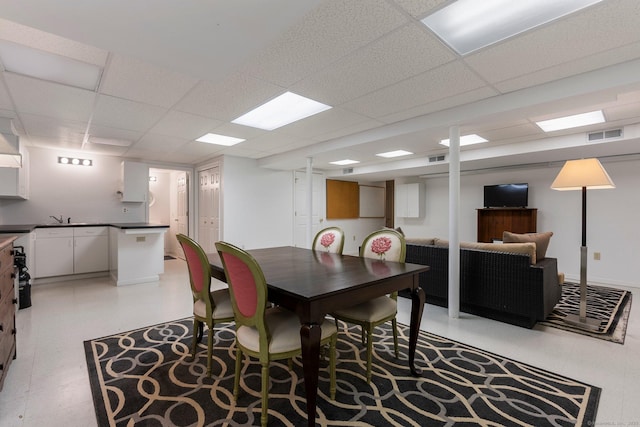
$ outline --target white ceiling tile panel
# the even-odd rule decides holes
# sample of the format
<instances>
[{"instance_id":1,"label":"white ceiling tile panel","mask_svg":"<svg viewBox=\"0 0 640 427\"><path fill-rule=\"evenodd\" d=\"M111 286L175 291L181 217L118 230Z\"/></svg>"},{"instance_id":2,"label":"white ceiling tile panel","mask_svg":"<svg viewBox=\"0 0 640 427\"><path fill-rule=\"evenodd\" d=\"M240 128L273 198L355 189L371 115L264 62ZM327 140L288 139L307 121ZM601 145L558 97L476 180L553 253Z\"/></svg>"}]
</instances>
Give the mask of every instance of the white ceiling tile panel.
<instances>
[{"instance_id":1,"label":"white ceiling tile panel","mask_svg":"<svg viewBox=\"0 0 640 427\"><path fill-rule=\"evenodd\" d=\"M384 0L328 0L322 2L315 10L299 21L275 43L263 51L254 61L250 61L244 69L258 78L287 87L346 55L372 42L376 39L408 22L408 18Z\"/></svg>"},{"instance_id":2,"label":"white ceiling tile panel","mask_svg":"<svg viewBox=\"0 0 640 427\"><path fill-rule=\"evenodd\" d=\"M480 51L465 58L466 62L489 82L496 83L592 55L632 42L640 41L640 26L637 19L640 14L640 3L636 0L612 0L603 2L558 22L524 34L504 42ZM583 72L579 64L573 68L573 74Z\"/></svg>"},{"instance_id":3,"label":"white ceiling tile panel","mask_svg":"<svg viewBox=\"0 0 640 427\"><path fill-rule=\"evenodd\" d=\"M41 137L54 138L63 141L71 141L82 142L86 128L86 124L82 122L77 122L55 119L48 117L29 114L21 114L21 121L31 137Z\"/></svg>"},{"instance_id":4,"label":"white ceiling tile panel","mask_svg":"<svg viewBox=\"0 0 640 427\"><path fill-rule=\"evenodd\" d=\"M393 2L400 6L416 19L421 19L428 15L433 10L443 4L448 2L450 0L393 0Z\"/></svg>"},{"instance_id":5,"label":"white ceiling tile panel","mask_svg":"<svg viewBox=\"0 0 640 427\"><path fill-rule=\"evenodd\" d=\"M93 124L109 126L136 131L144 131L156 123L168 111L164 108L140 103L127 100L104 95L99 95L97 104L93 119Z\"/></svg>"},{"instance_id":6,"label":"white ceiling tile panel","mask_svg":"<svg viewBox=\"0 0 640 427\"><path fill-rule=\"evenodd\" d=\"M264 134L273 132L260 129L228 122L220 125L216 127L211 129L210 132L222 135L235 137L244 139L249 140Z\"/></svg>"},{"instance_id":7,"label":"white ceiling tile panel","mask_svg":"<svg viewBox=\"0 0 640 427\"><path fill-rule=\"evenodd\" d=\"M230 121L272 98L284 93L285 89L256 79L243 74L237 74L227 79L217 82L202 81L183 99L176 105L175 109L189 113L201 115L223 121Z\"/></svg>"},{"instance_id":8,"label":"white ceiling tile panel","mask_svg":"<svg viewBox=\"0 0 640 427\"><path fill-rule=\"evenodd\" d=\"M369 45L293 86L292 91L335 106L406 79L454 60L455 56L432 35L428 33L422 24L410 24L377 40Z\"/></svg>"},{"instance_id":9,"label":"white ceiling tile panel","mask_svg":"<svg viewBox=\"0 0 640 427\"><path fill-rule=\"evenodd\" d=\"M297 144L301 144L303 139L299 137L284 134L277 132L270 132L237 145L241 145L245 148L249 148L252 150L264 152L277 148L288 146L297 146ZM315 143L315 141L310 141L307 139L303 140L308 143L310 142Z\"/></svg>"},{"instance_id":10,"label":"white ceiling tile panel","mask_svg":"<svg viewBox=\"0 0 640 427\"><path fill-rule=\"evenodd\" d=\"M605 67L609 65L625 62L637 58L640 47L640 42L637 42L613 49L601 52L566 63L561 64L540 70L498 83L493 85L502 93L505 93L543 83L574 75L577 70L589 71Z\"/></svg>"},{"instance_id":11,"label":"white ceiling tile panel","mask_svg":"<svg viewBox=\"0 0 640 427\"><path fill-rule=\"evenodd\" d=\"M87 121L91 113L96 93L90 91L31 78L11 73L5 72L4 76L17 109L21 113L27 113L47 116L64 120L77 121Z\"/></svg>"},{"instance_id":12,"label":"white ceiling tile panel","mask_svg":"<svg viewBox=\"0 0 640 427\"><path fill-rule=\"evenodd\" d=\"M480 79L460 62L452 62L436 69L424 73L350 102L345 103L343 107L361 114L374 118L384 117L399 111L408 110L415 107L476 89L484 85Z\"/></svg>"},{"instance_id":13,"label":"white ceiling tile panel","mask_svg":"<svg viewBox=\"0 0 640 427\"><path fill-rule=\"evenodd\" d=\"M195 139L210 131L214 128L221 125L224 122L205 117L173 110L168 112L161 122L157 124L148 131L151 133L180 137L188 139Z\"/></svg>"},{"instance_id":14,"label":"white ceiling tile panel","mask_svg":"<svg viewBox=\"0 0 640 427\"><path fill-rule=\"evenodd\" d=\"M0 18L0 38L9 41L47 52L63 56L102 67L104 66L107 58L108 52L101 49L48 33Z\"/></svg>"},{"instance_id":15,"label":"white ceiling tile panel","mask_svg":"<svg viewBox=\"0 0 640 427\"><path fill-rule=\"evenodd\" d=\"M279 128L278 132L305 138L312 138L366 121L370 120L369 118L341 108L337 107L306 118L297 122Z\"/></svg>"},{"instance_id":16,"label":"white ceiling tile panel","mask_svg":"<svg viewBox=\"0 0 640 427\"><path fill-rule=\"evenodd\" d=\"M124 140L134 142L141 138L144 132L139 131L135 131L106 126L96 124L92 123L90 130L90 136L93 137L109 139Z\"/></svg>"},{"instance_id":17,"label":"white ceiling tile panel","mask_svg":"<svg viewBox=\"0 0 640 427\"><path fill-rule=\"evenodd\" d=\"M128 99L152 105L168 108L174 105L181 99L197 84L198 80L188 76L154 66L146 62L118 55L113 55L101 82L100 92L105 94Z\"/></svg>"},{"instance_id":18,"label":"white ceiling tile panel","mask_svg":"<svg viewBox=\"0 0 640 427\"><path fill-rule=\"evenodd\" d=\"M331 132L324 133L317 135L314 139L318 141L328 141L337 138L345 136L372 129L384 125L379 121L371 119L366 119L366 120L353 125L347 126Z\"/></svg>"},{"instance_id":19,"label":"white ceiling tile panel","mask_svg":"<svg viewBox=\"0 0 640 427\"><path fill-rule=\"evenodd\" d=\"M135 144L132 148L146 150L157 150L165 152L172 152L187 143L188 140L171 136L147 133L137 142Z\"/></svg>"}]
</instances>

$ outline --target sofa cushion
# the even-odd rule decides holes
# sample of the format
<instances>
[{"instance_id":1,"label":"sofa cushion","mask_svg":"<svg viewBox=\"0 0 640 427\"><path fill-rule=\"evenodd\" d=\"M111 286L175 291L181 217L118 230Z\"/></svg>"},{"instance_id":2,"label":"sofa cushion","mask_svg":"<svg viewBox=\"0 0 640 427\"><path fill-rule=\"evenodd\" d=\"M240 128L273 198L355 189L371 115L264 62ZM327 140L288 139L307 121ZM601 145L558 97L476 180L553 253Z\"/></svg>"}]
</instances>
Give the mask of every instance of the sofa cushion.
<instances>
[{"instance_id":1,"label":"sofa cushion","mask_svg":"<svg viewBox=\"0 0 640 427\"><path fill-rule=\"evenodd\" d=\"M508 231L503 231L503 243L513 243L534 242L536 245L536 256L539 261L546 257L546 252L553 232L533 233L520 234L512 233Z\"/></svg>"}]
</instances>

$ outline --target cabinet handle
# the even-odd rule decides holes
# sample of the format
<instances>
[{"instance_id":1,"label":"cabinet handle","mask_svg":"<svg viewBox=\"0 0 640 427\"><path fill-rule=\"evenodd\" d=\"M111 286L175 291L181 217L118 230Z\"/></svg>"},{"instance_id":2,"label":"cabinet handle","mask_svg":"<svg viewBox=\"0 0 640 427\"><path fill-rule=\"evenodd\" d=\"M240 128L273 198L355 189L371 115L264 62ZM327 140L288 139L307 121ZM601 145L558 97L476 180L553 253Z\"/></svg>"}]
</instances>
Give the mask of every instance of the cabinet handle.
<instances>
[{"instance_id":1,"label":"cabinet handle","mask_svg":"<svg viewBox=\"0 0 640 427\"><path fill-rule=\"evenodd\" d=\"M17 298L13 298L12 301L13 304L18 304L18 300Z\"/></svg>"},{"instance_id":2,"label":"cabinet handle","mask_svg":"<svg viewBox=\"0 0 640 427\"><path fill-rule=\"evenodd\" d=\"M4 327L3 324L0 323L0 332L4 331Z\"/></svg>"},{"instance_id":3,"label":"cabinet handle","mask_svg":"<svg viewBox=\"0 0 640 427\"><path fill-rule=\"evenodd\" d=\"M11 273L11 278L14 279L16 278L16 274L15 273Z\"/></svg>"}]
</instances>

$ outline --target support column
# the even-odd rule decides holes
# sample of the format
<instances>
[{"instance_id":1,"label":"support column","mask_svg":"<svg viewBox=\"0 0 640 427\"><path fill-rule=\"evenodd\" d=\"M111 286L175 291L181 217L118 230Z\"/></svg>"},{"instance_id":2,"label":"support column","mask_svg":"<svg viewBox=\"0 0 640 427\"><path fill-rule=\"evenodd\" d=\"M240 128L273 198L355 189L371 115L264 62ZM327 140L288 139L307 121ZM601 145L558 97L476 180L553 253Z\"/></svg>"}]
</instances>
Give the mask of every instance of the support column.
<instances>
[{"instance_id":1,"label":"support column","mask_svg":"<svg viewBox=\"0 0 640 427\"><path fill-rule=\"evenodd\" d=\"M313 175L312 171L313 159L312 157L307 157L306 179L307 183L307 245L308 249L312 247L313 239L313 214L312 216L313 208Z\"/></svg>"},{"instance_id":2,"label":"support column","mask_svg":"<svg viewBox=\"0 0 640 427\"><path fill-rule=\"evenodd\" d=\"M451 126L449 132L449 138L450 142L449 149L449 239L448 288L448 309L449 317L454 318L459 318L460 296L460 256L459 233L460 177L460 135L458 126Z\"/></svg>"}]
</instances>

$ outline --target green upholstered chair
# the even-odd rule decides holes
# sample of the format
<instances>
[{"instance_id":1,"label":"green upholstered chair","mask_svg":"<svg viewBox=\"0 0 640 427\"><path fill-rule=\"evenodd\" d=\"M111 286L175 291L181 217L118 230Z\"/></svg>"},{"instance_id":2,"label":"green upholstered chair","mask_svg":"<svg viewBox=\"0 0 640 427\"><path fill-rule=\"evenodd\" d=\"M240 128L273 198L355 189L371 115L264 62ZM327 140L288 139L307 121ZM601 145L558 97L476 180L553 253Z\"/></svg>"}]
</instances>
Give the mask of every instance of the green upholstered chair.
<instances>
[{"instance_id":1,"label":"green upholstered chair","mask_svg":"<svg viewBox=\"0 0 640 427\"><path fill-rule=\"evenodd\" d=\"M203 324L208 326L207 350L207 376L211 378L214 325L217 323L228 322L235 320L228 287L225 283L212 278L209 261L203 249L197 242L185 235L178 233L177 238L184 252L189 274L190 283L193 299L193 308L194 322L193 326L192 357L195 357L197 345L202 336ZM213 280L216 284L217 289L211 290Z\"/></svg>"},{"instance_id":2,"label":"green upholstered chair","mask_svg":"<svg viewBox=\"0 0 640 427\"><path fill-rule=\"evenodd\" d=\"M236 357L234 391L234 399L238 397L243 354L258 359L262 367L261 374L262 381L261 392L262 402L261 425L266 427L268 415L269 364L273 360L289 359L301 353L300 330L300 321L296 314L280 307L270 307L268 303L268 290L262 270L254 258L248 253L226 242L217 242L216 247L220 256L230 288L231 299L236 321ZM335 350L337 338L337 330L333 321L325 320L321 326L321 345L330 344L330 395L333 400L335 396Z\"/></svg>"},{"instance_id":3,"label":"green upholstered chair","mask_svg":"<svg viewBox=\"0 0 640 427\"><path fill-rule=\"evenodd\" d=\"M344 243L344 233L342 229L338 227L327 227L316 234L313 241L312 248L315 251L320 251L339 254L342 254Z\"/></svg>"},{"instance_id":4,"label":"green upholstered chair","mask_svg":"<svg viewBox=\"0 0 640 427\"><path fill-rule=\"evenodd\" d=\"M395 356L398 357L398 345L396 316L397 312L397 291L389 295L381 296L357 305L336 311L331 313L336 320L340 320L350 323L360 325L362 329L362 343L367 345L366 377L369 383L371 379L371 367L373 347L372 340L373 329L377 326L392 320L392 326ZM365 238L360 249L360 256L378 260L382 263L386 261L405 262L406 245L404 237L394 229L384 229L372 233Z\"/></svg>"}]
</instances>

